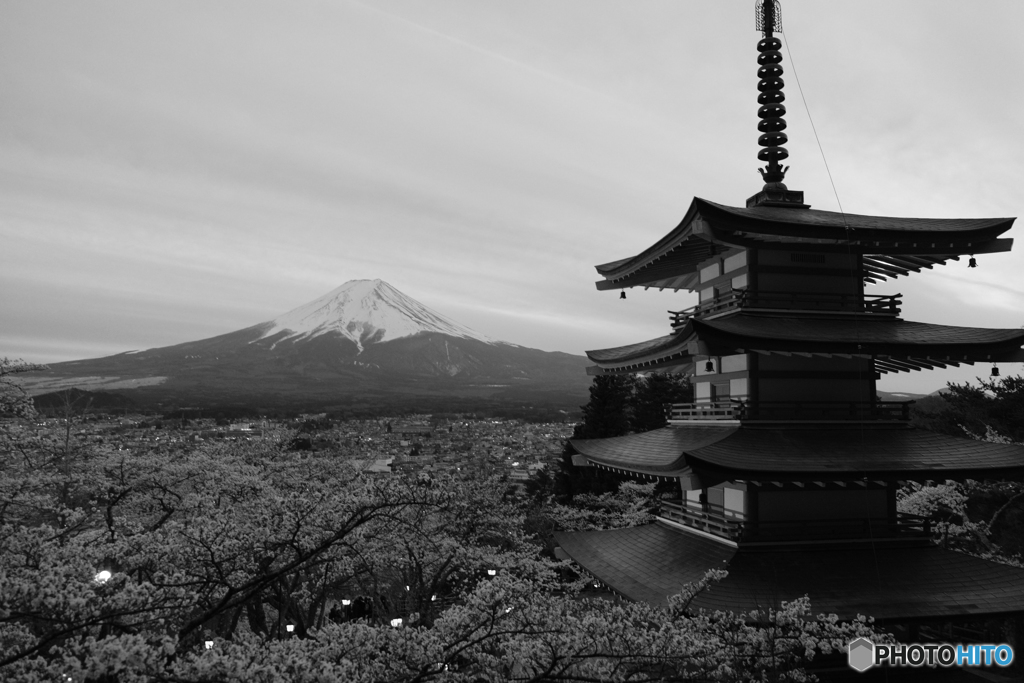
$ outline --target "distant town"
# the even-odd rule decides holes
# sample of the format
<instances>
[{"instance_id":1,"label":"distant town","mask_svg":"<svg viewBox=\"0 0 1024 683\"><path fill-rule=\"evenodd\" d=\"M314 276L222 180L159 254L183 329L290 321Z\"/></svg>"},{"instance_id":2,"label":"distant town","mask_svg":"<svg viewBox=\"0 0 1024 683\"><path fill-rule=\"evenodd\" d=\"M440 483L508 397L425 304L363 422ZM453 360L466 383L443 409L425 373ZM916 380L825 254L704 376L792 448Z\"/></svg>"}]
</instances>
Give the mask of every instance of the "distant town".
<instances>
[{"instance_id":1,"label":"distant town","mask_svg":"<svg viewBox=\"0 0 1024 683\"><path fill-rule=\"evenodd\" d=\"M444 473L466 477L503 475L513 482L525 482L544 469L556 467L566 440L572 433L572 423L532 423L513 419L437 418L425 414L406 417L365 420L331 420L326 413L304 414L288 419L262 419L230 422L222 418L192 418L172 419L143 415L114 415L99 413L70 418L40 416L29 424L11 423L11 430L25 436L34 429L70 431L72 437L96 451L168 452L210 441L287 441L292 451L332 451L365 473L377 475L404 473Z\"/></svg>"}]
</instances>

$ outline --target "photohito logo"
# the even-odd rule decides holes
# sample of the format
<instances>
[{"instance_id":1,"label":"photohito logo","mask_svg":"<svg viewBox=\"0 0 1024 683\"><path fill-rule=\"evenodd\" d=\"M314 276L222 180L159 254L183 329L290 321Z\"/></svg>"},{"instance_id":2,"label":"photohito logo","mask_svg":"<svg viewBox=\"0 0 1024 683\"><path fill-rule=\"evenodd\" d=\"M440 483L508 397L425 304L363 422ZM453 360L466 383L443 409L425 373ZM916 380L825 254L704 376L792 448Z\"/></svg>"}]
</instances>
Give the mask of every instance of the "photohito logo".
<instances>
[{"instance_id":1,"label":"photohito logo","mask_svg":"<svg viewBox=\"0 0 1024 683\"><path fill-rule=\"evenodd\" d=\"M876 644L865 638L858 638L848 644L848 665L859 672L863 672L874 666L912 667L927 666L1008 666L1013 662L1014 654L1012 647L1005 644L996 645L988 644L963 645L943 644Z\"/></svg>"}]
</instances>

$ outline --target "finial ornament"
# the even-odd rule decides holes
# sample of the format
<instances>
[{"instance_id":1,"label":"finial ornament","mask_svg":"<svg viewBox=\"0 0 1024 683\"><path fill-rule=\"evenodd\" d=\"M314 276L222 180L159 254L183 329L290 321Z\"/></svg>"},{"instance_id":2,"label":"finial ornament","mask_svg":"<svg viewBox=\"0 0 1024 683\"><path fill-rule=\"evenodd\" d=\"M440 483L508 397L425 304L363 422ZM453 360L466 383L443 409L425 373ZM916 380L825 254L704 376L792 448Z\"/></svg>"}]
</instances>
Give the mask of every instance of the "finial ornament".
<instances>
[{"instance_id":1,"label":"finial ornament","mask_svg":"<svg viewBox=\"0 0 1024 683\"><path fill-rule=\"evenodd\" d=\"M774 31L781 31L781 8L778 0L756 0L756 28L763 32L764 37L758 42L757 48L759 52L758 61L759 93L758 102L761 106L758 111L760 121L758 128L761 133L757 143L763 148L758 154L759 160L768 162L766 167L758 169L765 182L765 189L787 189L782 183L788 167L783 168L779 162L788 158L788 152L783 145L789 140L784 131L787 126L784 116L787 111L782 103L785 99L783 91L781 41L772 35Z\"/></svg>"},{"instance_id":2,"label":"finial ornament","mask_svg":"<svg viewBox=\"0 0 1024 683\"><path fill-rule=\"evenodd\" d=\"M756 5L756 30L764 32L768 26L768 35L776 31L781 32L782 28L781 19L781 8L779 0L773 0L769 3L764 0L757 0ZM771 5L767 9L765 5ZM770 11L770 21L768 17Z\"/></svg>"}]
</instances>

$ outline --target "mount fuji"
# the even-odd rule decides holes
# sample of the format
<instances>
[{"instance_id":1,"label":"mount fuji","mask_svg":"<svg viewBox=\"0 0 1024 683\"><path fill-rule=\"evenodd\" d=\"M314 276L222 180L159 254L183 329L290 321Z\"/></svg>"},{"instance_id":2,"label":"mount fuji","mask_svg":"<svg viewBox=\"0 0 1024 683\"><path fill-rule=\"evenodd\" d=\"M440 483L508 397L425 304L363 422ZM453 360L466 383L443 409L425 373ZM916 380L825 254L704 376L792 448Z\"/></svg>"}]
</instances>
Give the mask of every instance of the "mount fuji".
<instances>
[{"instance_id":1,"label":"mount fuji","mask_svg":"<svg viewBox=\"0 0 1024 683\"><path fill-rule=\"evenodd\" d=\"M383 410L396 407L436 410L469 410L512 403L575 409L587 398L586 357L536 350L487 337L423 305L382 280L353 280L310 302L263 323L212 338L102 358L52 364L48 370L25 375L25 386L32 395L74 387L87 390L115 391L131 399L136 405L164 410L176 407L247 407L265 409L314 409L361 404Z\"/></svg>"},{"instance_id":2,"label":"mount fuji","mask_svg":"<svg viewBox=\"0 0 1024 683\"><path fill-rule=\"evenodd\" d=\"M321 335L335 333L355 343L361 353L365 345L379 343L423 333L435 333L493 343L490 339L437 313L402 293L383 280L351 280L336 289L265 324L270 326L260 339L286 333L279 341L310 339Z\"/></svg>"}]
</instances>

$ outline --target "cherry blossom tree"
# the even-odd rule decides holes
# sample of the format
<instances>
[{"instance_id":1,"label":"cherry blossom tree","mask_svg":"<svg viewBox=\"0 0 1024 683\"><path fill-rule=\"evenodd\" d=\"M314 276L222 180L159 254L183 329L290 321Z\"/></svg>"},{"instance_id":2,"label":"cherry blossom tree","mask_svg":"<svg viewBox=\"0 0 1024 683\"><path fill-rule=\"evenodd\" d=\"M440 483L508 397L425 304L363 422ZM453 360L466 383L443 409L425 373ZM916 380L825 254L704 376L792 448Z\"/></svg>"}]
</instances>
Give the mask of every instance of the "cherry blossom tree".
<instances>
[{"instance_id":1,"label":"cherry blossom tree","mask_svg":"<svg viewBox=\"0 0 1024 683\"><path fill-rule=\"evenodd\" d=\"M690 598L706 584L685 587L666 610L629 602L594 601L579 592L581 582L564 582L562 565L543 557L540 544L524 532L524 511L492 480L467 481L443 477L364 476L338 451L296 454L274 440L155 449L89 445L31 429L9 432L0 445L0 679L24 681L467 681L804 680L806 662L870 630L867 621L841 625L833 618L813 616L805 599L768 612L738 615L691 613ZM629 485L617 501L603 500L606 515L643 515L644 487Z\"/></svg>"},{"instance_id":2,"label":"cherry blossom tree","mask_svg":"<svg viewBox=\"0 0 1024 683\"><path fill-rule=\"evenodd\" d=\"M14 379L14 375L21 373L46 369L46 366L42 365L27 363L21 360L14 360L3 357L0 361L0 416L11 415L22 417L31 417L35 412L32 402L25 391Z\"/></svg>"}]
</instances>

